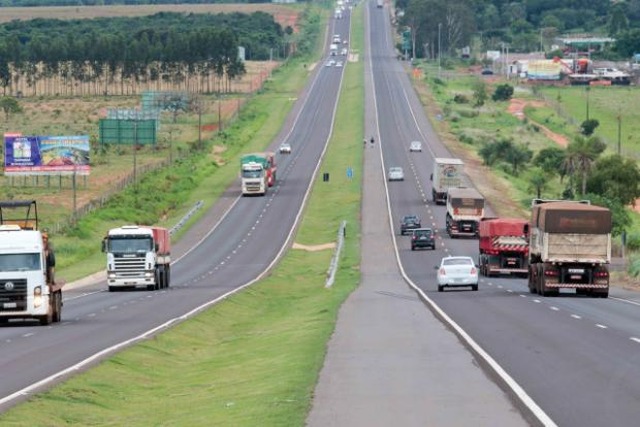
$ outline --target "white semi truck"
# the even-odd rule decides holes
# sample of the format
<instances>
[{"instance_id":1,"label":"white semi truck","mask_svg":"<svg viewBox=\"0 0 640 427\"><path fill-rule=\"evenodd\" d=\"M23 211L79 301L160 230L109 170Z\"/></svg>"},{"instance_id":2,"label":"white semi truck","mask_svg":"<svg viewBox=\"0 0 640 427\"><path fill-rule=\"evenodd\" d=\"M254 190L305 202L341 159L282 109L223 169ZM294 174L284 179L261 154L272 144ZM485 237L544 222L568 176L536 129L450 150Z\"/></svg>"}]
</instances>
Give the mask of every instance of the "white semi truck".
<instances>
[{"instance_id":1,"label":"white semi truck","mask_svg":"<svg viewBox=\"0 0 640 427\"><path fill-rule=\"evenodd\" d=\"M63 281L55 281L54 273L55 265L55 257L47 234L38 229L37 206L35 199L30 201L14 201L0 202L0 323L7 323L10 319L37 320L43 325L61 321ZM15 216L16 212L25 212L23 216Z\"/></svg>"},{"instance_id":2,"label":"white semi truck","mask_svg":"<svg viewBox=\"0 0 640 427\"><path fill-rule=\"evenodd\" d=\"M433 171L431 175L432 187L432 200L437 204L445 204L447 199L448 191L451 188L457 188L462 186L462 176L464 164L462 160L455 158L435 158L434 161Z\"/></svg>"},{"instance_id":3,"label":"white semi truck","mask_svg":"<svg viewBox=\"0 0 640 427\"><path fill-rule=\"evenodd\" d=\"M128 225L109 230L102 243L102 251L107 254L107 281L109 291L127 288L145 287L149 290L156 290L170 287L170 232L164 227Z\"/></svg>"}]
</instances>

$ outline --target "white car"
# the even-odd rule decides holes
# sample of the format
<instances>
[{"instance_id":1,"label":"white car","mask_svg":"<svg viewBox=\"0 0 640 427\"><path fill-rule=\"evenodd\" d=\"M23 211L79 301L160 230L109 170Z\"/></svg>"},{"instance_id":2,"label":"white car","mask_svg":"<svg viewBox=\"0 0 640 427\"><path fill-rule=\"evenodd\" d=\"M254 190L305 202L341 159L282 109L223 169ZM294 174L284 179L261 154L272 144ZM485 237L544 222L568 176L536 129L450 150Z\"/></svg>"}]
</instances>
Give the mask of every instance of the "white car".
<instances>
[{"instance_id":1,"label":"white car","mask_svg":"<svg viewBox=\"0 0 640 427\"><path fill-rule=\"evenodd\" d=\"M327 67L331 67L335 65L335 60L329 60L326 64L325 66Z\"/></svg>"},{"instance_id":2,"label":"white car","mask_svg":"<svg viewBox=\"0 0 640 427\"><path fill-rule=\"evenodd\" d=\"M280 144L279 148L279 152L282 154L291 154L291 145L288 143L284 142Z\"/></svg>"},{"instance_id":3,"label":"white car","mask_svg":"<svg viewBox=\"0 0 640 427\"><path fill-rule=\"evenodd\" d=\"M400 167L391 167L390 169L389 167L388 180L391 181L402 181L404 180L404 176L403 169Z\"/></svg>"},{"instance_id":4,"label":"white car","mask_svg":"<svg viewBox=\"0 0 640 427\"><path fill-rule=\"evenodd\" d=\"M342 67L343 65L342 61L337 61L335 65L337 67Z\"/></svg>"},{"instance_id":5,"label":"white car","mask_svg":"<svg viewBox=\"0 0 640 427\"><path fill-rule=\"evenodd\" d=\"M346 48L342 48L341 53L342 56L346 56L348 53L348 49Z\"/></svg>"},{"instance_id":6,"label":"white car","mask_svg":"<svg viewBox=\"0 0 640 427\"><path fill-rule=\"evenodd\" d=\"M449 256L442 258L440 265L435 267L437 270L437 276L438 292L442 292L445 287L470 287L474 291L478 291L478 270L472 258L467 256Z\"/></svg>"},{"instance_id":7,"label":"white car","mask_svg":"<svg viewBox=\"0 0 640 427\"><path fill-rule=\"evenodd\" d=\"M421 152L422 150L422 143L419 141L412 141L410 144L409 151L412 152Z\"/></svg>"}]
</instances>

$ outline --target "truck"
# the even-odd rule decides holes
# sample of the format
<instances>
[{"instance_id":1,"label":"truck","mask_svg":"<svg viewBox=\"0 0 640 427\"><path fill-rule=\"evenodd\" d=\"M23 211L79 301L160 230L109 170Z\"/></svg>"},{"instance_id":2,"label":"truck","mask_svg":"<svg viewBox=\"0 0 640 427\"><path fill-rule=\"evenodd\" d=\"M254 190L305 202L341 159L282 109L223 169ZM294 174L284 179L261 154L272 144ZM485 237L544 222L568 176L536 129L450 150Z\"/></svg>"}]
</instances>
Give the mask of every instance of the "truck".
<instances>
[{"instance_id":1,"label":"truck","mask_svg":"<svg viewBox=\"0 0 640 427\"><path fill-rule=\"evenodd\" d=\"M107 234L102 240L102 251L107 257L107 285L110 292L122 289L143 287L149 290L167 289L170 285L170 273L171 255L170 232L167 228L153 226L126 225L108 230Z\"/></svg>"},{"instance_id":2,"label":"truck","mask_svg":"<svg viewBox=\"0 0 640 427\"><path fill-rule=\"evenodd\" d=\"M62 317L62 289L65 281L55 279L55 254L47 232L39 229L36 200L26 200L22 201L0 201L0 323L8 323L11 319L36 320L42 325L48 325L54 322L60 322Z\"/></svg>"},{"instance_id":3,"label":"truck","mask_svg":"<svg viewBox=\"0 0 640 427\"><path fill-rule=\"evenodd\" d=\"M479 274L489 277L496 275L503 274L526 277L528 273L528 257L529 245L528 238L529 222L523 219L515 218L484 218L480 221L478 230L479 242Z\"/></svg>"},{"instance_id":4,"label":"truck","mask_svg":"<svg viewBox=\"0 0 640 427\"><path fill-rule=\"evenodd\" d=\"M246 154L241 157L241 178L242 192L243 196L252 195L266 195L268 187L272 187L275 183L277 169L275 159L275 154L272 152L258 152L256 153Z\"/></svg>"},{"instance_id":5,"label":"truck","mask_svg":"<svg viewBox=\"0 0 640 427\"><path fill-rule=\"evenodd\" d=\"M333 56L337 56L338 54L338 44L336 43L331 43L330 46L330 55Z\"/></svg>"},{"instance_id":6,"label":"truck","mask_svg":"<svg viewBox=\"0 0 640 427\"><path fill-rule=\"evenodd\" d=\"M457 188L462 186L462 176L464 164L462 160L455 158L435 158L434 161L433 172L430 177L432 184L432 199L434 203L443 205L446 203L448 191L451 188Z\"/></svg>"},{"instance_id":7,"label":"truck","mask_svg":"<svg viewBox=\"0 0 640 427\"><path fill-rule=\"evenodd\" d=\"M462 236L473 237L477 237L480 222L484 215L484 197L476 190L472 188L452 188L448 189L446 220L446 230L451 238Z\"/></svg>"},{"instance_id":8,"label":"truck","mask_svg":"<svg viewBox=\"0 0 640 427\"><path fill-rule=\"evenodd\" d=\"M377 0L377 8L383 8L384 4L384 0Z\"/></svg>"},{"instance_id":9,"label":"truck","mask_svg":"<svg viewBox=\"0 0 640 427\"><path fill-rule=\"evenodd\" d=\"M591 204L587 201L549 201L535 198L532 204L532 215L530 223L529 268L528 288L530 292L545 296L557 296L561 289L574 289L576 294L607 298L609 293L609 265L611 261L611 243L612 215L609 209Z\"/></svg>"}]
</instances>

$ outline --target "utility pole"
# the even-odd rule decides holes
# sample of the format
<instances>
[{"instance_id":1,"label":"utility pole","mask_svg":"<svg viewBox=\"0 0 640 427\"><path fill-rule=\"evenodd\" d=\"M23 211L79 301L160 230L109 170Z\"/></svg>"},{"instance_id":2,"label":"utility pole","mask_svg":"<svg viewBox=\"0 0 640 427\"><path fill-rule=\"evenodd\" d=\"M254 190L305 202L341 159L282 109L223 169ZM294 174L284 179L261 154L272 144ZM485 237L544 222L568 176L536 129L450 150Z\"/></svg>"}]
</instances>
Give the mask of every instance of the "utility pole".
<instances>
[{"instance_id":1,"label":"utility pole","mask_svg":"<svg viewBox=\"0 0 640 427\"><path fill-rule=\"evenodd\" d=\"M441 23L438 23L438 76L440 79L441 67Z\"/></svg>"},{"instance_id":2,"label":"utility pole","mask_svg":"<svg viewBox=\"0 0 640 427\"><path fill-rule=\"evenodd\" d=\"M621 113L619 112L617 116L618 130L617 139L618 137L618 155L621 155Z\"/></svg>"}]
</instances>

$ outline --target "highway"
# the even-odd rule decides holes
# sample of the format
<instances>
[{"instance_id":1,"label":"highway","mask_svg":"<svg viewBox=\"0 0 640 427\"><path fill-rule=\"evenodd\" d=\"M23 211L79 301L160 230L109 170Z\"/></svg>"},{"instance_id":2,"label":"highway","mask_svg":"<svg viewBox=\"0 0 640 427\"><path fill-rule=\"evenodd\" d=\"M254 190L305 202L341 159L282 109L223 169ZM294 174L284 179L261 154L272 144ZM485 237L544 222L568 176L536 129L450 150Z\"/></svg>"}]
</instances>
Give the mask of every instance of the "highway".
<instances>
[{"instance_id":1,"label":"highway","mask_svg":"<svg viewBox=\"0 0 640 427\"><path fill-rule=\"evenodd\" d=\"M0 329L0 366L3 370L0 385L0 412L17 403L29 395L94 364L109 354L165 328L202 309L229 293L240 289L263 275L281 256L295 229L310 186L314 179L331 133L344 68L326 67L322 61L313 71L309 84L301 93L279 136L271 143L270 148L275 151L282 140L292 145L292 155L278 155L277 183L265 197L240 197L239 182L230 188L203 219L174 247L170 289L159 291L106 292L106 283L65 291L62 323L46 327L24 322L13 322ZM343 39L349 37L349 19L333 20L330 34L340 34Z\"/></svg>"},{"instance_id":2,"label":"highway","mask_svg":"<svg viewBox=\"0 0 640 427\"><path fill-rule=\"evenodd\" d=\"M374 56L373 70L382 154L386 170L392 166L402 166L405 171L405 182L388 182L389 200L401 268L409 281L417 286L426 296L428 305L436 312L439 308L459 326L507 372L551 419L553 423L563 426L624 426L637 425L640 418L640 300L637 294L614 287L608 299L596 299L568 294L544 298L529 293L525 280L505 277L481 279L478 293L461 289L437 293L434 268L446 254L478 257L478 241L474 239L450 239L445 232L445 206L434 206L431 200L430 176L434 157L452 157L439 141L424 113L401 62L397 60L391 44L388 15L369 3L372 31L370 35ZM436 251L410 251L409 237L400 237L398 230L400 217L406 214L418 214L422 219L423 226L431 226L438 230L438 247ZM423 152L410 154L408 148L411 140L423 140Z\"/></svg>"}]
</instances>

